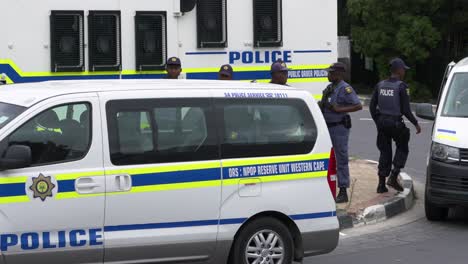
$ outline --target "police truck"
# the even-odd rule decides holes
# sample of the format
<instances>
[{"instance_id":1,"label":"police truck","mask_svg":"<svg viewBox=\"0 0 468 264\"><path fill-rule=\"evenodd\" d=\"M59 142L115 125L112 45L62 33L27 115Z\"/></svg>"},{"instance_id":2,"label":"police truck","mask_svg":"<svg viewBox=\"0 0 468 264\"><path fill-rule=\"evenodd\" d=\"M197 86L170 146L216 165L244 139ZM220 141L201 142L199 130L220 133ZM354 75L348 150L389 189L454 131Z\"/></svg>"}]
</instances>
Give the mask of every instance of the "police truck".
<instances>
[{"instance_id":1,"label":"police truck","mask_svg":"<svg viewBox=\"0 0 468 264\"><path fill-rule=\"evenodd\" d=\"M318 99L327 81L326 67L337 60L337 1L285 0L160 0L156 1L144 0L134 1L112 0L72 0L68 1L52 0L37 1L19 0L2 0L3 11L0 20L2 31L0 39L0 74L5 74L7 83L17 83L53 80L88 79L155 79L164 77L167 57L176 56L182 60L183 74L181 78L192 79L216 79L219 67L224 64L231 64L235 70L234 80L268 82L270 78L270 64L280 59L289 66L289 84L309 91Z\"/></svg>"}]
</instances>

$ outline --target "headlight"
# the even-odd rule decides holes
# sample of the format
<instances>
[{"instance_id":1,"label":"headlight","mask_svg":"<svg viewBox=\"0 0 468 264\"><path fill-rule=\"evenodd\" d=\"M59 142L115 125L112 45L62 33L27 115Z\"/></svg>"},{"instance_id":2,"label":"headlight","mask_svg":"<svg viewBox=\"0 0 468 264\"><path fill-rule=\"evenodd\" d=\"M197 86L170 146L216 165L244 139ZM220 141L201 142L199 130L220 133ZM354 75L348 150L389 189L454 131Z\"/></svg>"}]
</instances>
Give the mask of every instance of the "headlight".
<instances>
[{"instance_id":1,"label":"headlight","mask_svg":"<svg viewBox=\"0 0 468 264\"><path fill-rule=\"evenodd\" d=\"M431 157L436 160L449 163L456 163L460 161L460 152L458 148L451 147L446 145L444 145L437 143L433 143L431 153Z\"/></svg>"}]
</instances>

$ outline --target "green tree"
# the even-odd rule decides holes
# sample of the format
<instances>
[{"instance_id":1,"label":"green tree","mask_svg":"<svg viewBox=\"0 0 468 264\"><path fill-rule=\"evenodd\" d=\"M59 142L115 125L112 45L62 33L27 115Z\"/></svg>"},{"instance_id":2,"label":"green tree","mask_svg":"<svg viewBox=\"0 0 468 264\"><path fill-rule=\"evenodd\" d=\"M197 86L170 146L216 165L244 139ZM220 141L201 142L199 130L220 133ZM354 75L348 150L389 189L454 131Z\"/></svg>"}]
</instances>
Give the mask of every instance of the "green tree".
<instances>
[{"instance_id":1,"label":"green tree","mask_svg":"<svg viewBox=\"0 0 468 264\"><path fill-rule=\"evenodd\" d=\"M355 51L363 54L376 60L379 71L381 75L387 75L388 71L388 61L393 57L402 56L413 64L423 61L430 56L431 50L436 47L441 38L440 32L432 23L430 17L434 15L440 8L443 0L348 0L348 9L352 20L351 35Z\"/></svg>"},{"instance_id":2,"label":"green tree","mask_svg":"<svg viewBox=\"0 0 468 264\"><path fill-rule=\"evenodd\" d=\"M410 65L415 65L424 61L431 55L431 51L437 46L441 39L441 34L439 29L434 26L431 19L440 9L444 0L348 0L347 6L349 14L351 18L351 34L354 50L359 53L375 59L379 75L382 77L388 76L388 61L394 57L403 57ZM432 97L427 88L418 83L414 83L414 71L412 71L408 77L411 87L418 87L414 92L421 93L420 95L416 94L416 97Z\"/></svg>"}]
</instances>

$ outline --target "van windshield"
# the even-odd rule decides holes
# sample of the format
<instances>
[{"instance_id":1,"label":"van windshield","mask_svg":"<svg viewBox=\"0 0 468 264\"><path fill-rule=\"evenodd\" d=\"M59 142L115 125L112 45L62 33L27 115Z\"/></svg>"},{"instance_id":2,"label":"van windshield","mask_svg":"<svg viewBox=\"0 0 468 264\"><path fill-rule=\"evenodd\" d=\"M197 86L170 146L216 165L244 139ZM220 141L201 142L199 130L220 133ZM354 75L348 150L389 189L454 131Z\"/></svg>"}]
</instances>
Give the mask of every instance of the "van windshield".
<instances>
[{"instance_id":1,"label":"van windshield","mask_svg":"<svg viewBox=\"0 0 468 264\"><path fill-rule=\"evenodd\" d=\"M453 78L449 88L442 114L444 116L451 117L468 118L468 73L456 73Z\"/></svg>"},{"instance_id":2,"label":"van windshield","mask_svg":"<svg viewBox=\"0 0 468 264\"><path fill-rule=\"evenodd\" d=\"M0 129L1 129L11 121L23 112L27 108L19 106L0 102Z\"/></svg>"}]
</instances>

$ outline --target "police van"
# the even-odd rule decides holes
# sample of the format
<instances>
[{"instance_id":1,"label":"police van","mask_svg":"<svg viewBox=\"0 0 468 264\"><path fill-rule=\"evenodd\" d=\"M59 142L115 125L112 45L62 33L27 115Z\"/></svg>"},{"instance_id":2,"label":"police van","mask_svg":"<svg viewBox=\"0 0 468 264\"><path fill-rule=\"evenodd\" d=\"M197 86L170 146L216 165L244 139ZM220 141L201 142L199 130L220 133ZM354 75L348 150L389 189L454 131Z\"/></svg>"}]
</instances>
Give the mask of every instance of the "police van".
<instances>
[{"instance_id":1,"label":"police van","mask_svg":"<svg viewBox=\"0 0 468 264\"><path fill-rule=\"evenodd\" d=\"M290 67L289 84L307 90L319 99L328 81L325 69L337 59L337 1L283 0L141 0L137 1L115 0L84 1L80 0L47 0L39 1L17 0L2 0L3 11L0 17L2 28L0 40L0 73L6 73L8 83L15 83L54 80L85 79L148 79L163 78L167 57L178 56L182 62L184 79L216 79L220 65L231 64L235 70L234 80L267 82L270 78L270 65L280 58Z\"/></svg>"},{"instance_id":2,"label":"police van","mask_svg":"<svg viewBox=\"0 0 468 264\"><path fill-rule=\"evenodd\" d=\"M268 84L190 80L93 80L89 81L57 81L8 85L1 89L0 104L0 263L183 263L187 262L206 263L290 263L308 256L330 252L337 246L339 227L334 199L329 186L331 143L325 122L318 106L307 91Z\"/></svg>"},{"instance_id":3,"label":"police van","mask_svg":"<svg viewBox=\"0 0 468 264\"><path fill-rule=\"evenodd\" d=\"M426 215L429 220L439 221L444 219L448 216L449 208L456 206L468 206L468 122L468 57L457 64L453 63L448 66L446 73L446 81L441 90L438 107L436 113L434 113L431 105L426 104L418 105L417 111L417 115L422 118L430 120L435 120L432 139L432 147L428 163L425 201Z\"/></svg>"}]
</instances>

